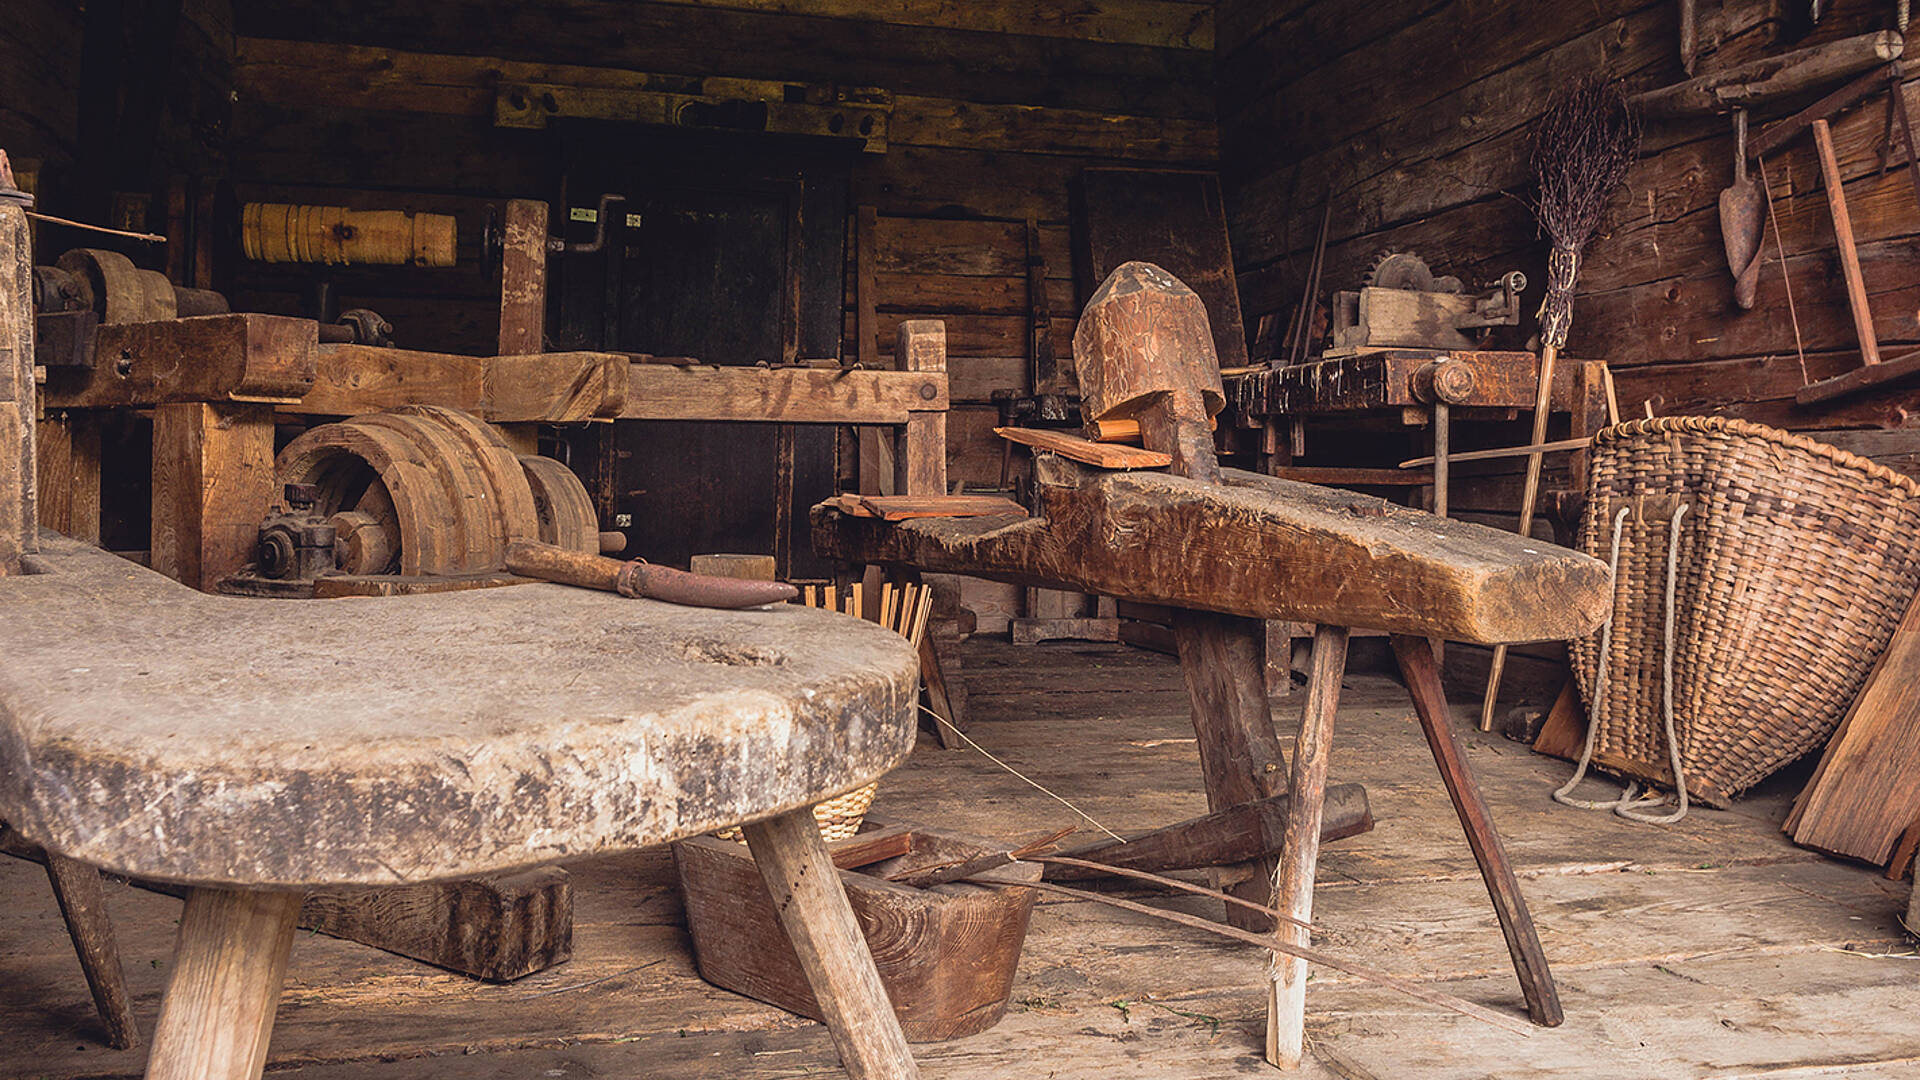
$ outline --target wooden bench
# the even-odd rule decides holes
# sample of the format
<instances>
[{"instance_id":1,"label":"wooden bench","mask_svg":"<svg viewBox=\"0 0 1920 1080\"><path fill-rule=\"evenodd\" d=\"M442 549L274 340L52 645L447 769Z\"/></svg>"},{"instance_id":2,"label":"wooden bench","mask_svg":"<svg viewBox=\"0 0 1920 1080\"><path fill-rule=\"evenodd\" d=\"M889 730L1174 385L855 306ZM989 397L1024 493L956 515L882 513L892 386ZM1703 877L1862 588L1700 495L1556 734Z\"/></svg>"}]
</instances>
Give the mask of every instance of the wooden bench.
<instances>
[{"instance_id":1,"label":"wooden bench","mask_svg":"<svg viewBox=\"0 0 1920 1080\"><path fill-rule=\"evenodd\" d=\"M1076 330L1075 353L1085 419L1137 421L1145 450L1164 456L1169 472L1108 472L1047 449L1035 455L1032 515L892 521L848 516L828 502L813 509L815 551L844 560L981 576L1036 587L1065 588L1174 609L1173 629L1189 693L1210 811L1257 810L1289 796L1281 850L1218 880L1237 896L1277 908L1297 922L1278 924L1264 917L1248 928L1273 928L1279 945L1305 947L1325 808L1328 758L1351 626L1388 630L1416 712L1487 887L1534 1023L1553 1027L1563 1018L1553 981L1513 871L1455 734L1429 638L1491 643L1571 638L1586 633L1601 621L1610 592L1607 567L1587 556L1515 535L1396 506L1368 496L1218 467L1209 419L1222 406L1221 380L1206 312L1195 293L1159 267L1134 261L1118 267L1089 302ZM1263 671L1266 619L1315 624L1309 686L1290 764L1274 730ZM1306 963L1286 956L1272 968L1266 1058L1280 1067L1299 1067L1303 1053ZM1240 908L1229 907L1228 920L1249 923Z\"/></svg>"},{"instance_id":2,"label":"wooden bench","mask_svg":"<svg viewBox=\"0 0 1920 1080\"><path fill-rule=\"evenodd\" d=\"M850 1071L856 1077L914 1077L914 1065L807 808L877 778L906 758L915 734L916 654L902 638L875 625L796 605L749 611L699 610L550 585L396 598L269 602L205 595L82 543L44 533L20 574L0 581L0 818L47 851L114 872L191 885L146 1075L173 1080L259 1076L301 899L307 889L387 886L467 877L668 842L740 823Z\"/></svg>"}]
</instances>

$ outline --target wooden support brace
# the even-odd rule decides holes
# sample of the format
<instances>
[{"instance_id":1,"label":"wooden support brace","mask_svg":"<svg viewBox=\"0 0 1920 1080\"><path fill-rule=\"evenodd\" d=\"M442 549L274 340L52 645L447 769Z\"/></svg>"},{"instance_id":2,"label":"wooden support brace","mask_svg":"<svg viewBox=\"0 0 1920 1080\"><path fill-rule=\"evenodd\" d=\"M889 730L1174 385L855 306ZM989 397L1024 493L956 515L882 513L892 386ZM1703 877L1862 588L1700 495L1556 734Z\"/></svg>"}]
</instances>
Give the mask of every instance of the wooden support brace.
<instances>
[{"instance_id":1,"label":"wooden support brace","mask_svg":"<svg viewBox=\"0 0 1920 1080\"><path fill-rule=\"evenodd\" d=\"M273 407L260 404L190 402L156 406L153 430L151 568L196 589L208 590L252 559L260 524L275 499Z\"/></svg>"},{"instance_id":2,"label":"wooden support brace","mask_svg":"<svg viewBox=\"0 0 1920 1080\"><path fill-rule=\"evenodd\" d=\"M100 873L96 868L59 855L45 853L47 873L97 1010L107 1030L108 1045L115 1049L128 1049L139 1042L139 1033L108 913Z\"/></svg>"},{"instance_id":3,"label":"wooden support brace","mask_svg":"<svg viewBox=\"0 0 1920 1080\"><path fill-rule=\"evenodd\" d=\"M99 544L101 535L101 430L96 416L87 410L48 415L37 424L38 515L41 526L85 542Z\"/></svg>"}]
</instances>

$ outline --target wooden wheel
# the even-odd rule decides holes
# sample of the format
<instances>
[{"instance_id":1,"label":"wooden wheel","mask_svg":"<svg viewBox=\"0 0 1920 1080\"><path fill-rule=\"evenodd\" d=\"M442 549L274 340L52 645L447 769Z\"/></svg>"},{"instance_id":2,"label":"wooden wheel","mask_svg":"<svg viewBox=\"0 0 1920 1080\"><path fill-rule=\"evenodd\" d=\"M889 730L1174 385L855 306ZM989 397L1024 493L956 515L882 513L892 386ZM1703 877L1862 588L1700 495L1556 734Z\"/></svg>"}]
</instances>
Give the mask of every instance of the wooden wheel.
<instances>
[{"instance_id":1,"label":"wooden wheel","mask_svg":"<svg viewBox=\"0 0 1920 1080\"><path fill-rule=\"evenodd\" d=\"M350 572L369 573L393 564L404 575L448 575L486 573L503 567L505 545L515 539L537 539L582 551L597 551L597 522L584 487L564 465L546 458L516 456L494 428L467 414L437 406L407 406L391 412L365 415L312 429L290 443L280 454L276 468L281 483L313 485L317 493L315 511L349 533ZM384 530L384 539L363 535L369 530Z\"/></svg>"},{"instance_id":2,"label":"wooden wheel","mask_svg":"<svg viewBox=\"0 0 1920 1080\"><path fill-rule=\"evenodd\" d=\"M519 461L531 490L540 526L539 541L568 549L594 554L600 554L598 522L591 500L580 480L567 466L551 458L537 455L521 455Z\"/></svg>"}]
</instances>

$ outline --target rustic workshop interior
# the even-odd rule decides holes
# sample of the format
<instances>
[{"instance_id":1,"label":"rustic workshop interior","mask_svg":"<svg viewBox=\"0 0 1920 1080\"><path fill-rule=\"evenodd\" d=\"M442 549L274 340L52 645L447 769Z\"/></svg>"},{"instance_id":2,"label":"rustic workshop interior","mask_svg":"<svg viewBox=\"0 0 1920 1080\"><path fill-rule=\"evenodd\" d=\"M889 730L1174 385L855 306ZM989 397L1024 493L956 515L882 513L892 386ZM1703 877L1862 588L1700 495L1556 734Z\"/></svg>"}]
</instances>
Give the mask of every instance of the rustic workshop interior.
<instances>
[{"instance_id":1,"label":"rustic workshop interior","mask_svg":"<svg viewBox=\"0 0 1920 1080\"><path fill-rule=\"evenodd\" d=\"M0 858L0 1075L65 1080L647 1078L1689 1078L1745 1080L1920 1076L1914 884L1920 813L1920 183L1907 0L974 0L9 0L0 10Z\"/></svg>"}]
</instances>

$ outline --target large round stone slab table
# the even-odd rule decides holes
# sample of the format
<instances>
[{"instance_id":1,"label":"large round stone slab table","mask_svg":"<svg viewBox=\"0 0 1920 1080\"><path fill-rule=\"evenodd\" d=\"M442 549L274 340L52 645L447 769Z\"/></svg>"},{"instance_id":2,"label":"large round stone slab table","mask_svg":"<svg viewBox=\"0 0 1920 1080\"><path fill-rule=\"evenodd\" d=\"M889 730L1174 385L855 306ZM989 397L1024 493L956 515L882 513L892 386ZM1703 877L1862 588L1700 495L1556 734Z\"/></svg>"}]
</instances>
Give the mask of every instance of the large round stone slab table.
<instances>
[{"instance_id":1,"label":"large round stone slab table","mask_svg":"<svg viewBox=\"0 0 1920 1080\"><path fill-rule=\"evenodd\" d=\"M915 1066L807 808L876 779L906 758L914 739L915 651L900 637L872 624L797 605L743 612L694 609L545 584L376 600L268 601L207 596L94 548L49 536L25 575L0 579L0 819L49 851L110 871L191 885L146 1074L164 1080L250 1080L261 1074L302 894L310 889L408 884L499 872L654 845L740 823L852 1077L916 1077Z\"/></svg>"}]
</instances>

